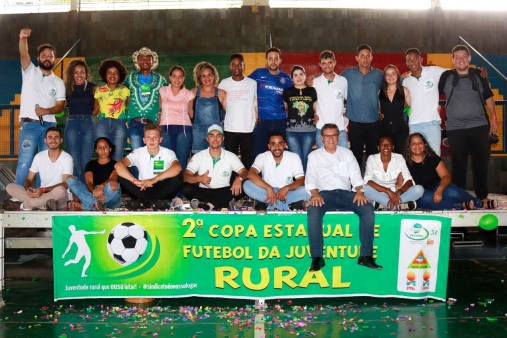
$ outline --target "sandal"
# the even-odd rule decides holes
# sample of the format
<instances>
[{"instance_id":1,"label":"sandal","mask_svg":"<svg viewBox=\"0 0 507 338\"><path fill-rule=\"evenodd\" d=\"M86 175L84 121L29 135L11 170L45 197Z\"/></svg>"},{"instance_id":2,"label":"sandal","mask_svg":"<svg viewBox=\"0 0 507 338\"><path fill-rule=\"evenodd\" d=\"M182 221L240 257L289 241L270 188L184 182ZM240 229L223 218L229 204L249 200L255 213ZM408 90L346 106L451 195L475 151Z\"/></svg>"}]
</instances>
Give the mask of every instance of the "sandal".
<instances>
[{"instance_id":1,"label":"sandal","mask_svg":"<svg viewBox=\"0 0 507 338\"><path fill-rule=\"evenodd\" d=\"M79 202L72 200L67 202L67 207L65 208L69 211L81 211L82 209L82 204Z\"/></svg>"},{"instance_id":2,"label":"sandal","mask_svg":"<svg viewBox=\"0 0 507 338\"><path fill-rule=\"evenodd\" d=\"M469 200L461 203L461 209L464 210L473 210L475 209L475 205L473 200Z\"/></svg>"},{"instance_id":3,"label":"sandal","mask_svg":"<svg viewBox=\"0 0 507 338\"><path fill-rule=\"evenodd\" d=\"M496 200L487 199L487 198L483 200L483 202L482 207L486 209L496 209L498 206L498 204Z\"/></svg>"}]
</instances>

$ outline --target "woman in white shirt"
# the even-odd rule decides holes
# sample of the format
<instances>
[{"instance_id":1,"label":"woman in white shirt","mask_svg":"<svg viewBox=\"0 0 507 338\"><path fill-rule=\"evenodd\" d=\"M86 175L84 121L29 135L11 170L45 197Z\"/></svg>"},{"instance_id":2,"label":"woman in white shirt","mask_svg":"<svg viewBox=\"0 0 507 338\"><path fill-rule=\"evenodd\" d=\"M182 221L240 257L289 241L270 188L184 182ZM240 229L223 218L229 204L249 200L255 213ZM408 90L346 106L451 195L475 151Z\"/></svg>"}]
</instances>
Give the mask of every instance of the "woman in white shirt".
<instances>
[{"instance_id":1,"label":"woman in white shirt","mask_svg":"<svg viewBox=\"0 0 507 338\"><path fill-rule=\"evenodd\" d=\"M398 154L392 152L394 148L392 139L388 136L384 136L380 138L378 148L380 153L369 156L367 160L364 181L364 192L366 197L373 202L375 209L408 210L413 210L417 208L416 200L422 196L424 192L424 188L419 185L415 185L402 155ZM403 179L403 184L399 189L395 188L400 174Z\"/></svg>"}]
</instances>

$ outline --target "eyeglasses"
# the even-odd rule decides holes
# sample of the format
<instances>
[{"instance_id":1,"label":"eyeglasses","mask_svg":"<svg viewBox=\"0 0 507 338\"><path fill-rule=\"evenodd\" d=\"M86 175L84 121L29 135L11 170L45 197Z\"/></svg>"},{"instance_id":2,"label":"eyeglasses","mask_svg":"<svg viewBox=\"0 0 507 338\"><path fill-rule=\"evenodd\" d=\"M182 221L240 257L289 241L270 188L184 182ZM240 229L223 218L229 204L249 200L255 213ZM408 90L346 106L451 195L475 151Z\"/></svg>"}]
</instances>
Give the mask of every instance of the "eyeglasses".
<instances>
[{"instance_id":1,"label":"eyeglasses","mask_svg":"<svg viewBox=\"0 0 507 338\"><path fill-rule=\"evenodd\" d=\"M330 134L327 135L325 134L321 136L326 139L333 138L339 137L338 136L338 134L332 134L328 135Z\"/></svg>"},{"instance_id":2,"label":"eyeglasses","mask_svg":"<svg viewBox=\"0 0 507 338\"><path fill-rule=\"evenodd\" d=\"M456 60L467 60L469 57L469 55L464 55L462 56L454 56L453 58Z\"/></svg>"}]
</instances>

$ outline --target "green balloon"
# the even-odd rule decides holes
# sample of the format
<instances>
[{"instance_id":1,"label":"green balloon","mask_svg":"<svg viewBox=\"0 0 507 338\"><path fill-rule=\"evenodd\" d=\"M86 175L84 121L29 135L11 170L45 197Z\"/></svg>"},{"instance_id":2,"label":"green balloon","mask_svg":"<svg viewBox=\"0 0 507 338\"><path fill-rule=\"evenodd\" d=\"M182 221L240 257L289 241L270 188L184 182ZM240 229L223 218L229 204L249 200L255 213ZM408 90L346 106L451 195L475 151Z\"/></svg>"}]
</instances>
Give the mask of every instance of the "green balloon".
<instances>
[{"instance_id":1,"label":"green balloon","mask_svg":"<svg viewBox=\"0 0 507 338\"><path fill-rule=\"evenodd\" d=\"M481 228L485 230L493 230L497 228L498 224L498 217L492 214L486 214L482 216L479 222L480 229Z\"/></svg>"},{"instance_id":2,"label":"green balloon","mask_svg":"<svg viewBox=\"0 0 507 338\"><path fill-rule=\"evenodd\" d=\"M60 113L54 115L58 118L59 118L63 117L65 113L65 111L63 111Z\"/></svg>"}]
</instances>

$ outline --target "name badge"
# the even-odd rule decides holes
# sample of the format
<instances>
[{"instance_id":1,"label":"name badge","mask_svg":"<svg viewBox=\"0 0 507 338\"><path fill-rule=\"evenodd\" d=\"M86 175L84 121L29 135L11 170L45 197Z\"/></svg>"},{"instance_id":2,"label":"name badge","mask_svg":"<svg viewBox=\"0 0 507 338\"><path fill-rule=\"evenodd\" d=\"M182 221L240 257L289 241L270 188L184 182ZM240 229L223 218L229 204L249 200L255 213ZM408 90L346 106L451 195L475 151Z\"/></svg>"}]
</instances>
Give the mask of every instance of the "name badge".
<instances>
[{"instance_id":1,"label":"name badge","mask_svg":"<svg viewBox=\"0 0 507 338\"><path fill-rule=\"evenodd\" d=\"M164 160L156 160L154 161L153 170L153 174L157 174L155 175L162 173L164 170Z\"/></svg>"}]
</instances>

